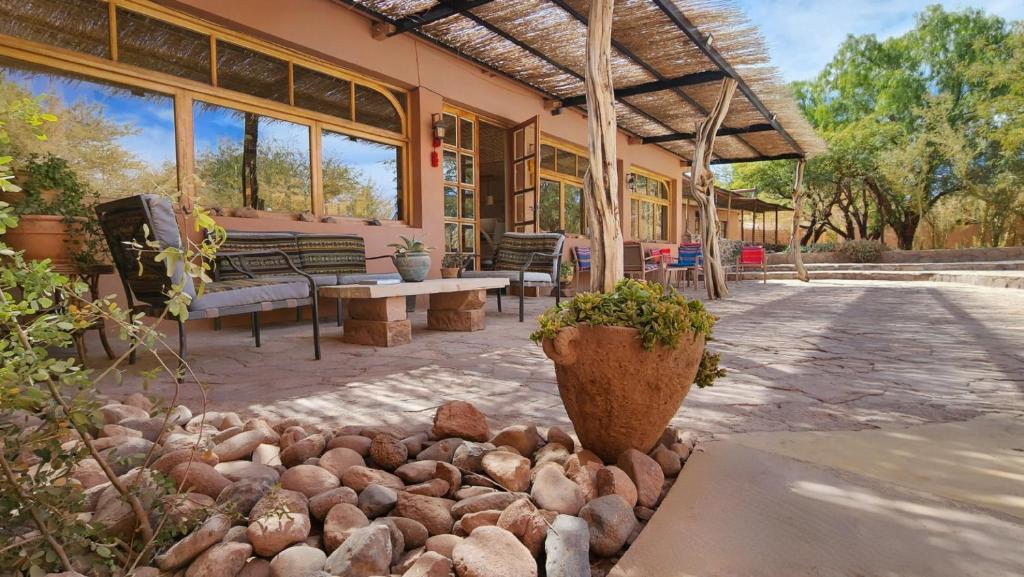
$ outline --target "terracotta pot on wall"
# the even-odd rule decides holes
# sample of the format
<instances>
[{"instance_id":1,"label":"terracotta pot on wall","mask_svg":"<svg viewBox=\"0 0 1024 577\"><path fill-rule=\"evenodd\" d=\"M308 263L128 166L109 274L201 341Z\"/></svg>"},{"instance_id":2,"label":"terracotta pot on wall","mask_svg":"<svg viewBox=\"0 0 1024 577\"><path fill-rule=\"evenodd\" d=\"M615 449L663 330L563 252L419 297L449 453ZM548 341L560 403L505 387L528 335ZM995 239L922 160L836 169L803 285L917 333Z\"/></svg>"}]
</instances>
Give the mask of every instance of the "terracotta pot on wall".
<instances>
[{"instance_id":1,"label":"terracotta pot on wall","mask_svg":"<svg viewBox=\"0 0 1024 577\"><path fill-rule=\"evenodd\" d=\"M456 267L457 268L441 268L441 277L446 279L449 278L458 278L460 269Z\"/></svg>"},{"instance_id":2,"label":"terracotta pot on wall","mask_svg":"<svg viewBox=\"0 0 1024 577\"><path fill-rule=\"evenodd\" d=\"M82 241L78 239L69 237L65 217L56 215L19 215L18 226L7 230L3 237L5 243L15 250L24 251L24 259L29 260L41 260L49 258L54 264L66 264L72 262L72 254L82 250Z\"/></svg>"},{"instance_id":3,"label":"terracotta pot on wall","mask_svg":"<svg viewBox=\"0 0 1024 577\"><path fill-rule=\"evenodd\" d=\"M543 341L544 353L554 361L560 396L582 445L595 453L606 462L615 462L623 451L633 448L645 453L652 449L679 408L694 382L704 349L704 335L684 334L676 350L657 346L652 352L644 350L637 329L611 326L578 326L562 328L556 339Z\"/></svg>"}]
</instances>

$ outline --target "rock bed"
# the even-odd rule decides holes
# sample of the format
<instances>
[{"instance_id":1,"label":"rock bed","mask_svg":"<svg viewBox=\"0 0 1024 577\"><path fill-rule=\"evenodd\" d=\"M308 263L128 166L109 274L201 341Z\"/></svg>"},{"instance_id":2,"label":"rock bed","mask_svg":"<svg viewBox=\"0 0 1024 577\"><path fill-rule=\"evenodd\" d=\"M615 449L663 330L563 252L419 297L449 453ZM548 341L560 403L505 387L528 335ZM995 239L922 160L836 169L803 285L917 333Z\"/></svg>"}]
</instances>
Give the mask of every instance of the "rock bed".
<instances>
[{"instance_id":1,"label":"rock bed","mask_svg":"<svg viewBox=\"0 0 1024 577\"><path fill-rule=\"evenodd\" d=\"M191 532L155 557L153 567L136 570L135 576L234 577L378 576L431 577L575 577L606 574L650 519L692 450L695 436L669 428L650 455L630 449L608 466L558 427L511 426L492 434L485 416L471 404L457 401L440 406L428 431L403 431L392 427L352 426L316 431L291 418L273 424L257 418L244 421L231 411L193 415L184 405L172 409L167 430L145 397L137 395L101 409L105 426L96 442L124 479L150 478L153 469L184 485L186 492L171 497L169 519ZM129 535L134 528L134 517L90 458L81 463L72 476L84 486L93 520L105 524L114 534ZM139 466L150 449L156 457L147 470Z\"/></svg>"}]
</instances>

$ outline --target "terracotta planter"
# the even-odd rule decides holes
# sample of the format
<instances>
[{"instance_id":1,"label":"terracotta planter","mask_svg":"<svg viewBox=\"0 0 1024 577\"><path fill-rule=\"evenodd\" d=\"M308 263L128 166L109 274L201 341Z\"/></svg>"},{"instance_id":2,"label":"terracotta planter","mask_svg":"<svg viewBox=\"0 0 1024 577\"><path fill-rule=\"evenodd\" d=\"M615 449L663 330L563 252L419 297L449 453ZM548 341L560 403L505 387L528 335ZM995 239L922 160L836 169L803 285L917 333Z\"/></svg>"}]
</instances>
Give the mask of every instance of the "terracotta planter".
<instances>
[{"instance_id":1,"label":"terracotta planter","mask_svg":"<svg viewBox=\"0 0 1024 577\"><path fill-rule=\"evenodd\" d=\"M458 278L460 268L441 268L441 278Z\"/></svg>"},{"instance_id":2,"label":"terracotta planter","mask_svg":"<svg viewBox=\"0 0 1024 577\"><path fill-rule=\"evenodd\" d=\"M55 215L20 215L18 226L7 230L3 237L3 241L15 250L24 251L24 259L29 260L41 260L49 258L54 264L66 264L72 262L72 254L82 249L82 238L69 238L68 230L63 217Z\"/></svg>"},{"instance_id":3,"label":"terracotta planter","mask_svg":"<svg viewBox=\"0 0 1024 577\"><path fill-rule=\"evenodd\" d=\"M652 449L679 408L694 382L704 349L704 335L684 335L676 349L657 347L652 351L644 351L637 329L621 327L595 326L563 327L556 339L543 341L544 353L554 361L560 396L583 446L597 454L606 462L614 462L623 451L633 448L645 453Z\"/></svg>"}]
</instances>

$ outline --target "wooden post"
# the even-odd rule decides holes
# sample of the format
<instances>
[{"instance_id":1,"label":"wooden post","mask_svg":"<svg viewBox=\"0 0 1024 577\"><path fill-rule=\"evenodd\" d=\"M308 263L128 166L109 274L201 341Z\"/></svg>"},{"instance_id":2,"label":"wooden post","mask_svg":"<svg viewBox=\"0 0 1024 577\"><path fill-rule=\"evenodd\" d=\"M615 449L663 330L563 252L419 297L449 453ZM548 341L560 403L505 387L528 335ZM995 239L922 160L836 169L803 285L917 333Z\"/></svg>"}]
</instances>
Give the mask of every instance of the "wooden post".
<instances>
[{"instance_id":1,"label":"wooden post","mask_svg":"<svg viewBox=\"0 0 1024 577\"><path fill-rule=\"evenodd\" d=\"M593 0L590 5L586 50L586 72L585 81L588 130L589 168L584 178L584 194L591 235L591 291L610 292L623 276L623 239L621 230L617 188L618 182L616 140L616 121L610 59L614 0Z\"/></svg>"},{"instance_id":2,"label":"wooden post","mask_svg":"<svg viewBox=\"0 0 1024 577\"><path fill-rule=\"evenodd\" d=\"M790 251L793 256L793 263L796 269L799 280L805 282L809 282L809 276L804 266L802 261L800 236L799 231L799 225L802 209L803 181L806 162L806 158L801 158L797 161L794 183L794 188L792 197L793 201L793 210L791 230Z\"/></svg>"},{"instance_id":3,"label":"wooden post","mask_svg":"<svg viewBox=\"0 0 1024 577\"><path fill-rule=\"evenodd\" d=\"M777 207L774 211L775 220L774 231L774 244L778 245L779 241L779 230L778 225L779 227L778 216L778 211Z\"/></svg>"},{"instance_id":4,"label":"wooden post","mask_svg":"<svg viewBox=\"0 0 1024 577\"><path fill-rule=\"evenodd\" d=\"M702 216L702 246L705 284L709 299L716 299L728 296L726 284L725 271L720 261L719 228L713 174L710 169L716 135L726 116L738 82L730 76L722 81L720 92L714 105L705 119L697 124L691 175L692 195L698 203Z\"/></svg>"}]
</instances>

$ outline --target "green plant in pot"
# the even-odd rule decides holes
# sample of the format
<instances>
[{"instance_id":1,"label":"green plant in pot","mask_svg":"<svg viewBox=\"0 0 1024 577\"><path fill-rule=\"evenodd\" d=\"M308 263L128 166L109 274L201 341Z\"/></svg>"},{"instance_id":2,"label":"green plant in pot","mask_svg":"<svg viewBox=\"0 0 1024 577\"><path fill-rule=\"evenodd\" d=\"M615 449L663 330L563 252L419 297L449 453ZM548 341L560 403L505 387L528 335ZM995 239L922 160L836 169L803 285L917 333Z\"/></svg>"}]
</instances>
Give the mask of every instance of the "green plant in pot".
<instances>
[{"instance_id":1,"label":"green plant in pot","mask_svg":"<svg viewBox=\"0 0 1024 577\"><path fill-rule=\"evenodd\" d=\"M20 226L6 233L6 243L16 250L24 251L24 257L28 260L49 259L56 264L92 265L105 260L105 248L94 208L100 197L70 167L65 159L49 154L44 156L34 154L15 166L16 190L4 191L4 199L11 204L20 221Z\"/></svg>"},{"instance_id":2,"label":"green plant in pot","mask_svg":"<svg viewBox=\"0 0 1024 577\"><path fill-rule=\"evenodd\" d=\"M408 282L422 282L428 276L431 265L430 253L433 249L417 239L401 236L402 242L387 245L395 249L392 260L403 281Z\"/></svg>"},{"instance_id":3,"label":"green plant in pot","mask_svg":"<svg viewBox=\"0 0 1024 577\"><path fill-rule=\"evenodd\" d=\"M559 286L554 290L559 290L562 297L571 297L573 294L572 284L574 279L575 269L572 263L562 262L559 267Z\"/></svg>"},{"instance_id":4,"label":"green plant in pot","mask_svg":"<svg viewBox=\"0 0 1024 577\"><path fill-rule=\"evenodd\" d=\"M704 308L700 301L687 299L661 284L627 279L618 282L613 291L607 293L587 292L546 311L539 319L539 328L530 337L542 345L546 355L554 361L560 395L582 445L607 462L615 462L621 453L631 448L647 453L654 446L693 385L708 387L725 372L719 368L719 356L706 350L716 318Z\"/></svg>"}]
</instances>

